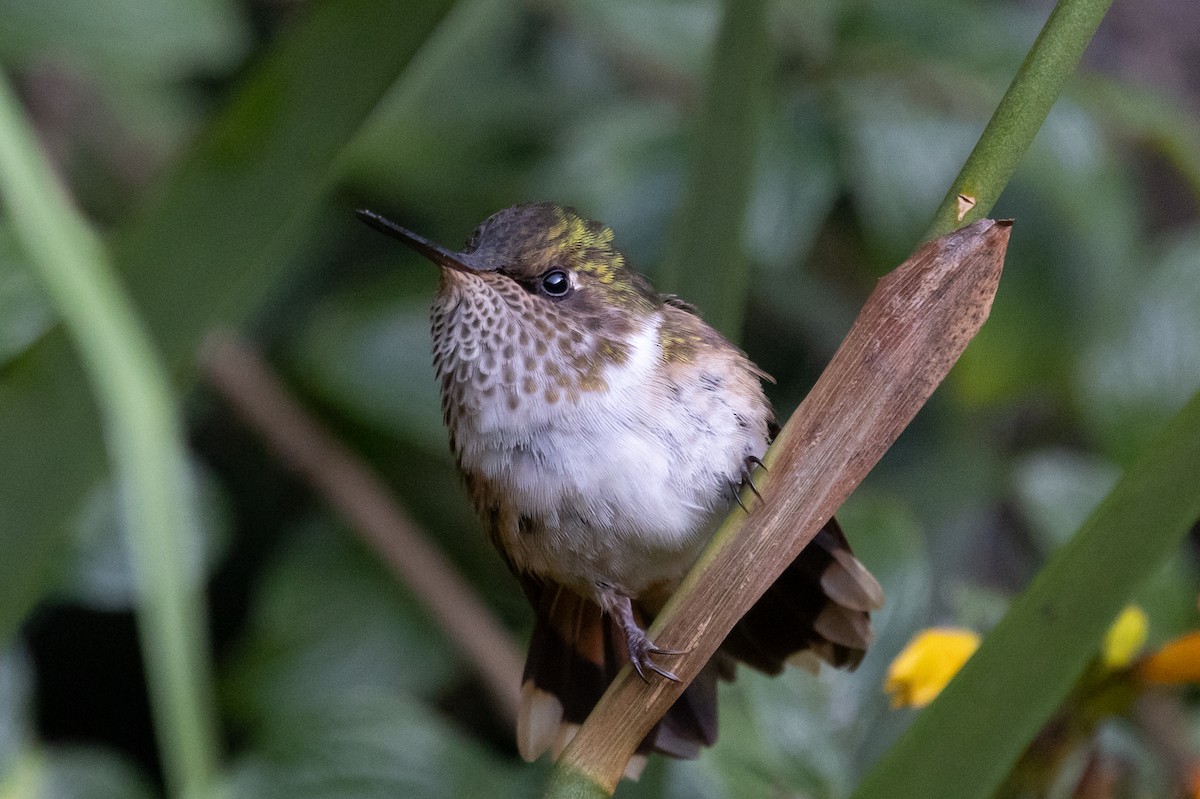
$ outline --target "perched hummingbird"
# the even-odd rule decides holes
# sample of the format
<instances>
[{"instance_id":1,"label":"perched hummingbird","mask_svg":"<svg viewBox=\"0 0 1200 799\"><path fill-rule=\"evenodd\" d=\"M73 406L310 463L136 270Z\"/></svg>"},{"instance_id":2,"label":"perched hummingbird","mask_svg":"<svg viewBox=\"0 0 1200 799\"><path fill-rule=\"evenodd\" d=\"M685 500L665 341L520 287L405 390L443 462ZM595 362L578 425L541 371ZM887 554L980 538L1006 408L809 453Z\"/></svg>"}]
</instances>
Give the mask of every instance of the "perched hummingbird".
<instances>
[{"instance_id":1,"label":"perched hummingbird","mask_svg":"<svg viewBox=\"0 0 1200 799\"><path fill-rule=\"evenodd\" d=\"M614 231L565 207L546 203L518 205L496 213L475 229L464 250L452 252L369 211L357 212L365 223L404 242L440 267L439 289L432 306L433 355L451 447L488 536L521 583L537 614L522 686L517 736L520 754L531 761L548 749L557 757L626 660L644 677L677 678L662 664L679 653L658 648L645 631L733 503L778 429L760 381L768 377L679 298L659 295L614 245ZM882 588L854 554L832 518L731 632L719 652L646 738L641 750L691 758L716 738L716 678L731 677L735 660L777 674L787 661L855 668L872 640L869 612L882 606Z\"/></svg>"}]
</instances>

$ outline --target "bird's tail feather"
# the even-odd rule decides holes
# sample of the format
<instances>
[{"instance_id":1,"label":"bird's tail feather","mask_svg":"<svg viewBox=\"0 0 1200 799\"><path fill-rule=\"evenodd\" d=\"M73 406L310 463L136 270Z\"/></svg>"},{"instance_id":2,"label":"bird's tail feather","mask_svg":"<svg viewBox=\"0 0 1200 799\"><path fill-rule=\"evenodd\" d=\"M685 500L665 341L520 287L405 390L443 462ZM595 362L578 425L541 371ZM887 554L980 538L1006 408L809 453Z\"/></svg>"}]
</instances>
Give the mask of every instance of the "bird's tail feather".
<instances>
[{"instance_id":1,"label":"bird's tail feather","mask_svg":"<svg viewBox=\"0 0 1200 799\"><path fill-rule=\"evenodd\" d=\"M557 759L628 658L623 634L613 620L604 615L598 605L561 586L545 584L537 594L537 616L525 668L518 721L518 748L522 758L532 761L548 750ZM716 733L716 668L711 665L686 690L643 741L638 753L660 752L675 757L689 758L697 756L701 747L713 744Z\"/></svg>"},{"instance_id":2,"label":"bird's tail feather","mask_svg":"<svg viewBox=\"0 0 1200 799\"><path fill-rule=\"evenodd\" d=\"M644 740L638 753L659 752L673 757L692 758L717 739L716 684L719 677L732 678L734 658L766 673L779 673L788 662L815 668L817 658L836 667L854 668L860 663L872 639L869 612L883 605L880 584L854 556L836 520L830 520L729 634L715 658L711 660ZM624 635L594 602L554 583L524 583L536 611L536 620L525 669L518 723L518 748L523 758L532 761L548 750L557 759L627 659ZM639 623L646 625L652 620L646 608L634 604ZM635 772L645 759L630 766Z\"/></svg>"}]
</instances>

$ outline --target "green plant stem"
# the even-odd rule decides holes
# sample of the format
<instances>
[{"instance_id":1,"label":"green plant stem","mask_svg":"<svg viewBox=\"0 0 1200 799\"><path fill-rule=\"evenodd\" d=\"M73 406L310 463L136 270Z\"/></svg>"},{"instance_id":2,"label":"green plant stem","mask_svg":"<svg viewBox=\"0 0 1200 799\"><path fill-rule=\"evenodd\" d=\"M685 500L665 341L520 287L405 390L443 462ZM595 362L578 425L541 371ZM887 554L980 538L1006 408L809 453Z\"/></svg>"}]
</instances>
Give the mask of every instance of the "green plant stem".
<instances>
[{"instance_id":1,"label":"green plant stem","mask_svg":"<svg viewBox=\"0 0 1200 799\"><path fill-rule=\"evenodd\" d=\"M693 128L694 146L690 154L678 221L658 282L663 291L686 291L686 298L698 307L708 322L735 342L740 336L748 285L748 264L742 253L742 232L751 190L771 67L766 0L726 0L701 107Z\"/></svg>"},{"instance_id":2,"label":"green plant stem","mask_svg":"<svg viewBox=\"0 0 1200 799\"><path fill-rule=\"evenodd\" d=\"M180 420L164 371L133 308L116 279L103 244L72 205L43 156L6 80L0 75L0 191L11 220L33 266L62 319L86 368L102 415L106 443L120 489L121 507L138 582L138 622L159 742L170 787L177 796L201 797L212 784L218 744L212 713L212 685L199 576L182 555L197 550L197 523Z\"/></svg>"},{"instance_id":3,"label":"green plant stem","mask_svg":"<svg viewBox=\"0 0 1200 799\"><path fill-rule=\"evenodd\" d=\"M1008 183L1020 160L1032 142L1111 4L1112 0L1061 0L1054 9L936 213L924 238L929 240L987 215ZM967 209L960 197L973 204Z\"/></svg>"},{"instance_id":4,"label":"green plant stem","mask_svg":"<svg viewBox=\"0 0 1200 799\"><path fill-rule=\"evenodd\" d=\"M1195 492L1195 475L1200 472L1200 392L1160 434L1066 546L1058 552L1016 602L965 667L868 774L854 796L858 799L929 797L984 799L994 793L1024 748L1073 688L1117 613L1178 546L1200 513L1200 493Z\"/></svg>"}]
</instances>

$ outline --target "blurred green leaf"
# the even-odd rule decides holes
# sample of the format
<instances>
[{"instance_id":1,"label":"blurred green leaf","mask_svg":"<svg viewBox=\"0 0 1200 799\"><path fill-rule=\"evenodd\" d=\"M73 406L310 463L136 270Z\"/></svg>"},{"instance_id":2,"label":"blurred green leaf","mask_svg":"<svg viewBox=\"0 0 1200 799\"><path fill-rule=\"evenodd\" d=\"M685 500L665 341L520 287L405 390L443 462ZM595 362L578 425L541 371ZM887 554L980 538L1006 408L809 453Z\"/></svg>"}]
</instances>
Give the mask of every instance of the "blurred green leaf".
<instances>
[{"instance_id":1,"label":"blurred green leaf","mask_svg":"<svg viewBox=\"0 0 1200 799\"><path fill-rule=\"evenodd\" d=\"M0 370L10 360L27 351L54 324L54 315L28 268L10 232L6 229L0 229Z\"/></svg>"},{"instance_id":2,"label":"blurred green leaf","mask_svg":"<svg viewBox=\"0 0 1200 799\"><path fill-rule=\"evenodd\" d=\"M454 676L454 657L437 629L395 579L342 528L316 520L296 531L265 577L254 603L245 637L224 682L223 696L236 719L254 730L257 741L286 740L303 731L288 719L297 715L336 714L343 705L365 705L389 697L413 694L432 696Z\"/></svg>"},{"instance_id":3,"label":"blurred green leaf","mask_svg":"<svg viewBox=\"0 0 1200 799\"><path fill-rule=\"evenodd\" d=\"M382 102L360 135L356 136L341 162L339 176L351 186L383 195L390 206L395 196L410 202L421 197L419 214L435 223L460 222L448 244L458 245L472 226L494 211L527 198L520 195L523 174L552 139L560 105L575 101L574 93L555 93L557 75L535 68L539 51L518 45L522 31L530 21L528 13L501 0L470 0L457 4ZM436 239L441 232L436 228L424 231ZM404 217L405 223L414 227L417 223Z\"/></svg>"},{"instance_id":4,"label":"blurred green leaf","mask_svg":"<svg viewBox=\"0 0 1200 799\"><path fill-rule=\"evenodd\" d=\"M231 796L360 797L529 796L537 771L501 759L444 722L422 704L464 676L439 631L387 571L340 528L316 520L297 533L275 560L253 604L250 623L225 682L224 701L241 727L250 731L250 752L234 767Z\"/></svg>"},{"instance_id":5,"label":"blurred green leaf","mask_svg":"<svg viewBox=\"0 0 1200 799\"><path fill-rule=\"evenodd\" d=\"M948 15L945 0L917 0L903 5L877 0L854 4L832 3L827 0L806 0L793 11L799 25L807 20L799 14L814 8L819 19L834 16L843 47L830 56L846 60L839 64L843 71L866 67L890 71L893 75L955 81L960 87L978 80L981 75L1002 81L995 86L996 91L979 110L986 115L994 106L1005 81L1009 80L1044 22L1044 10L1012 4L970 3L961 7L962 14Z\"/></svg>"},{"instance_id":6,"label":"blurred green leaf","mask_svg":"<svg viewBox=\"0 0 1200 799\"><path fill-rule=\"evenodd\" d=\"M1065 544L1116 483L1120 475L1115 465L1093 456L1061 450L1032 452L1015 462L1013 476L1016 499L1045 555Z\"/></svg>"},{"instance_id":7,"label":"blurred green leaf","mask_svg":"<svg viewBox=\"0 0 1200 799\"><path fill-rule=\"evenodd\" d=\"M35 730L35 676L33 666L22 647L9 647L0 652L0 795L8 799L148 799L154 795L146 778L132 765L120 757L100 748L71 745L45 746L38 743Z\"/></svg>"},{"instance_id":8,"label":"blurred green leaf","mask_svg":"<svg viewBox=\"0 0 1200 799\"><path fill-rule=\"evenodd\" d=\"M1200 495L1190 489L1191 477L1200 470L1200 393L1161 432L1069 543L1060 549L960 673L866 777L853 796L861 798L883 796L986 797L993 792L1030 739L1057 708L1096 651L1102 635L1119 610L1173 552L1200 512Z\"/></svg>"},{"instance_id":9,"label":"blurred green leaf","mask_svg":"<svg viewBox=\"0 0 1200 799\"><path fill-rule=\"evenodd\" d=\"M38 145L36 131L6 79L0 77L0 186L6 211L31 267L57 312L87 375L87 384L100 411L106 452L121 496L121 507L137 589L137 623L164 777L170 791L195 794L211 787L217 760L217 728L212 699L211 663L201 586L187 578L183 562L175 555L197 535L195 500L189 479L182 413L169 386L169 376L132 303L117 278L107 249L76 206Z\"/></svg>"},{"instance_id":10,"label":"blurred green leaf","mask_svg":"<svg viewBox=\"0 0 1200 799\"><path fill-rule=\"evenodd\" d=\"M32 710L31 706L34 676L32 666L23 647L9 646L0 651L0 785L3 785L4 775L18 767L18 760L32 742Z\"/></svg>"},{"instance_id":11,"label":"blurred green leaf","mask_svg":"<svg viewBox=\"0 0 1200 799\"><path fill-rule=\"evenodd\" d=\"M483 216L515 201L556 199L610 224L632 264L652 276L669 249L721 4L675 0L516 4L484 0L389 5L361 0L242 4L215 0L142 8L133 0L0 0L0 60L14 69L46 147L84 209L123 246L126 270L186 386L202 330L257 314L253 334L342 437L383 475L492 607L514 626L528 626L528 603L481 536L446 450L429 363L426 307L434 276L357 226L346 212L363 200L453 247ZM874 647L857 673L761 679L747 672L723 692L721 742L695 763L653 759L639 784L622 783L619 797L842 796L919 713L887 711L880 683L889 660L917 627L934 622L994 626L1020 576L1033 572L1095 501L1112 463L1123 465L1190 390L1195 271L1174 261L1196 247L1197 127L1187 83L1135 72L1138 32L1186 0L1172 0L1110 25L1086 75L1059 99L995 210L1017 220L1003 284L990 320L939 393L838 517L887 592ZM750 165L741 250L753 266L745 347L781 383L771 390L781 414L799 401L879 274L908 252L943 189L1041 24L1044 7L976 0L797 0L768 7L769 82ZM535 794L545 768L512 763L509 730L467 728L459 701L469 680L405 593L340 531L294 518L314 501L300 493L206 396L195 441L224 481L239 539L211 585L219 640L227 642L224 720L239 733L231 742L229 788L237 796ZM80 538L79 518L102 505L103 465L86 388L52 316L7 259L0 225L0 635L11 631L42 596L88 597L97 586L122 585L121 552L94 522ZM1131 595L1150 612L1152 642L1197 626L1195 561L1183 547ZM35 739L27 684L18 708L5 704L5 667L0 661L0 754L10 730L26 777L50 774L55 753ZM1136 724L1122 724L1101 743L1135 766L1139 795L1164 795L1168 782ZM201 127L198 147L143 197L145 186ZM1178 31L1162 30L1152 61L1169 65ZM1186 696L1181 740L1200 729L1194 697ZM1055 790L1068 793L1078 762L1060 776ZM104 780L112 763L78 760ZM690 272L676 288L696 300ZM243 628L246 592L256 598Z\"/></svg>"},{"instance_id":12,"label":"blurred green leaf","mask_svg":"<svg viewBox=\"0 0 1200 799\"><path fill-rule=\"evenodd\" d=\"M711 46L719 21L717 4L694 0L648 3L635 0L584 0L578 3L578 16L581 24L594 33L589 45L618 59L626 60L625 69L644 71L648 77L678 74L697 76L702 75L707 63L707 48Z\"/></svg>"},{"instance_id":13,"label":"blurred green leaf","mask_svg":"<svg viewBox=\"0 0 1200 799\"><path fill-rule=\"evenodd\" d=\"M434 291L431 285L416 297L405 284L389 277L328 298L313 312L296 338L293 359L296 373L322 398L365 424L417 446L439 457L449 457L449 447L440 412L440 401L432 364L429 328L429 303ZM411 258L408 268L425 273L428 266Z\"/></svg>"},{"instance_id":14,"label":"blurred green leaf","mask_svg":"<svg viewBox=\"0 0 1200 799\"><path fill-rule=\"evenodd\" d=\"M234 762L224 795L237 799L391 799L395 797L431 799L485 796L502 799L535 796L540 770L512 761L507 762L489 752L419 704L401 695L391 695L366 702L353 702L320 716L296 715L289 719L293 735L285 750L254 751Z\"/></svg>"},{"instance_id":15,"label":"blurred green leaf","mask_svg":"<svg viewBox=\"0 0 1200 799\"><path fill-rule=\"evenodd\" d=\"M5 793L6 799L149 799L157 795L148 779L126 760L100 748L79 746L58 746L30 751L19 768L20 781L16 790L11 794Z\"/></svg>"},{"instance_id":16,"label":"blurred green leaf","mask_svg":"<svg viewBox=\"0 0 1200 799\"><path fill-rule=\"evenodd\" d=\"M774 116L764 130L754 188L747 214L747 252L775 272L794 271L796 264L803 263L836 201L839 188L831 129L814 96L802 95L796 98L793 106ZM763 295L783 295L794 300L794 292L762 291Z\"/></svg>"},{"instance_id":17,"label":"blurred green leaf","mask_svg":"<svg viewBox=\"0 0 1200 799\"><path fill-rule=\"evenodd\" d=\"M829 688L810 674L793 671L774 679L741 668L735 683L720 688L720 738L716 747L702 754L700 761L694 767L680 766L673 769L676 795L718 798L773 797L788 789L812 796L829 796L831 785L845 779L845 750L841 747L827 713L830 700Z\"/></svg>"},{"instance_id":18,"label":"blurred green leaf","mask_svg":"<svg viewBox=\"0 0 1200 799\"><path fill-rule=\"evenodd\" d=\"M683 169L676 108L663 100L638 98L631 101L604 104L601 108L582 108L562 132L552 153L531 176L531 197L567 198L581 210L613 227L619 246L637 270L656 277L664 246L663 232L669 225L678 197Z\"/></svg>"},{"instance_id":19,"label":"blurred green leaf","mask_svg":"<svg viewBox=\"0 0 1200 799\"><path fill-rule=\"evenodd\" d=\"M772 46L768 32L767 3L763 0L726 2L707 72L703 100L694 124L682 197L669 250L663 264L660 289L667 292L684 293L701 310L707 322L733 340L740 339L749 275L743 248L743 234L767 102L772 88L771 64Z\"/></svg>"},{"instance_id":20,"label":"blurred green leaf","mask_svg":"<svg viewBox=\"0 0 1200 799\"><path fill-rule=\"evenodd\" d=\"M257 64L223 113L217 115L187 157L176 167L119 239L118 264L165 357L186 382L194 373L193 356L205 332L216 326L241 323L286 272L289 257L303 245L306 231L342 149L445 11L446 2L380 5L366 0L330 0L312 4ZM67 545L67 520L101 472L102 450L85 382L64 337L56 332L42 340L23 362L0 377L0 470L9 475L0 488L0 597L0 640L5 640L51 582Z\"/></svg>"},{"instance_id":21,"label":"blurred green leaf","mask_svg":"<svg viewBox=\"0 0 1200 799\"><path fill-rule=\"evenodd\" d=\"M1114 301L1103 318L1106 324L1096 326L1078 364L1085 418L1120 457L1137 450L1162 423L1200 387L1200 230L1192 229L1170 244L1160 258L1144 257L1139 269L1126 269L1123 301Z\"/></svg>"},{"instance_id":22,"label":"blurred green leaf","mask_svg":"<svg viewBox=\"0 0 1200 799\"><path fill-rule=\"evenodd\" d=\"M107 479L96 486L84 501L79 517L74 525L75 544L72 550L72 563L61 590L64 595L98 610L132 610L136 605L137 587L127 537L120 512L118 491ZM198 517L198 537L187 539L183 544L192 549L178 554L197 585L203 584L218 564L229 543L228 511L221 487L202 465L193 461L191 465Z\"/></svg>"},{"instance_id":23,"label":"blurred green leaf","mask_svg":"<svg viewBox=\"0 0 1200 799\"><path fill-rule=\"evenodd\" d=\"M1171 556L1157 572L1152 575L1131 600L1131 604L1138 604L1147 614L1151 623L1147 641L1150 647L1155 647L1174 637L1192 632L1200 627L1200 609L1197 602L1198 577L1196 560L1185 549Z\"/></svg>"},{"instance_id":24,"label":"blurred green leaf","mask_svg":"<svg viewBox=\"0 0 1200 799\"><path fill-rule=\"evenodd\" d=\"M149 3L135 0L0 0L0 15L6 22L0 29L0 50L6 60L34 65L50 56L67 58L83 71L96 68L131 73L158 80L183 77L198 69L225 69L247 49L249 32L238 7L232 0L192 0L176 3Z\"/></svg>"},{"instance_id":25,"label":"blurred green leaf","mask_svg":"<svg viewBox=\"0 0 1200 799\"><path fill-rule=\"evenodd\" d=\"M1000 590L968 579L960 579L952 582L947 591L947 603L951 609L949 617L945 623L983 633L995 627L1003 618L1011 604L1011 597Z\"/></svg>"},{"instance_id":26,"label":"blurred green leaf","mask_svg":"<svg viewBox=\"0 0 1200 799\"><path fill-rule=\"evenodd\" d=\"M801 92L794 97L790 106L774 115L764 133L756 183L747 213L747 252L759 270L750 287L751 300L771 314L767 319L752 317L748 338L754 336L754 325L765 326L770 341L782 336L812 344L817 359L831 356L857 312L858 299L828 279L828 271L837 272L842 264L811 263L812 249L833 212L843 190L836 162L835 127L815 93Z\"/></svg>"},{"instance_id":27,"label":"blurred green leaf","mask_svg":"<svg viewBox=\"0 0 1200 799\"><path fill-rule=\"evenodd\" d=\"M919 88L898 86L884 74L857 80L838 87L845 119L841 158L847 186L861 218L870 220L870 230L881 238L875 243L884 254L885 263L892 265L902 262L928 222L931 209L935 207L978 135L979 123L972 119L947 115L920 102Z\"/></svg>"},{"instance_id":28,"label":"blurred green leaf","mask_svg":"<svg viewBox=\"0 0 1200 799\"><path fill-rule=\"evenodd\" d=\"M859 490L837 514L859 558L876 575L884 589L885 607L871 616L876 638L866 658L854 673L833 675L841 691L832 701L828 710L842 725L844 746L853 753L848 775L837 795L844 796L857 778L901 732L909 720L889 709L889 700L882 690L889 663L919 628L944 620L930 618L934 603L935 573L921 524L906 505L897 499L876 493L868 486Z\"/></svg>"},{"instance_id":29,"label":"blurred green leaf","mask_svg":"<svg viewBox=\"0 0 1200 799\"><path fill-rule=\"evenodd\" d=\"M1166 91L1142 85L1130 85L1101 76L1087 76L1080 95L1088 101L1088 107L1104 118L1143 140L1151 147L1164 155L1187 183L1193 195L1200 195L1200 124L1195 116L1179 105Z\"/></svg>"}]
</instances>

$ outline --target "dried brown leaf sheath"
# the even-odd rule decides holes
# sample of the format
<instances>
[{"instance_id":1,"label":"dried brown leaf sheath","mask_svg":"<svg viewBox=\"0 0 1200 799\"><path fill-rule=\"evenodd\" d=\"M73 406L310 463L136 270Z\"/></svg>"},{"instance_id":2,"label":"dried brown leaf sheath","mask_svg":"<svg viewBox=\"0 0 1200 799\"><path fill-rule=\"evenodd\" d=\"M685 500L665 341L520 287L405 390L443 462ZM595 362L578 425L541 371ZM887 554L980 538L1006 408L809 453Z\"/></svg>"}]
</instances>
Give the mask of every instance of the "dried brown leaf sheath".
<instances>
[{"instance_id":1,"label":"dried brown leaf sheath","mask_svg":"<svg viewBox=\"0 0 1200 799\"><path fill-rule=\"evenodd\" d=\"M927 243L877 285L827 369L782 432L766 459L770 470L760 486L763 496L747 517L739 511L731 516L649 633L660 646L688 653L667 664L681 679L679 683L656 679L644 684L627 666L606 693L559 762L561 773L574 772L612 791L642 738L710 658L733 625L749 609L866 476L931 395L988 316L1001 272L1010 231L1008 221L983 220Z\"/></svg>"}]
</instances>

